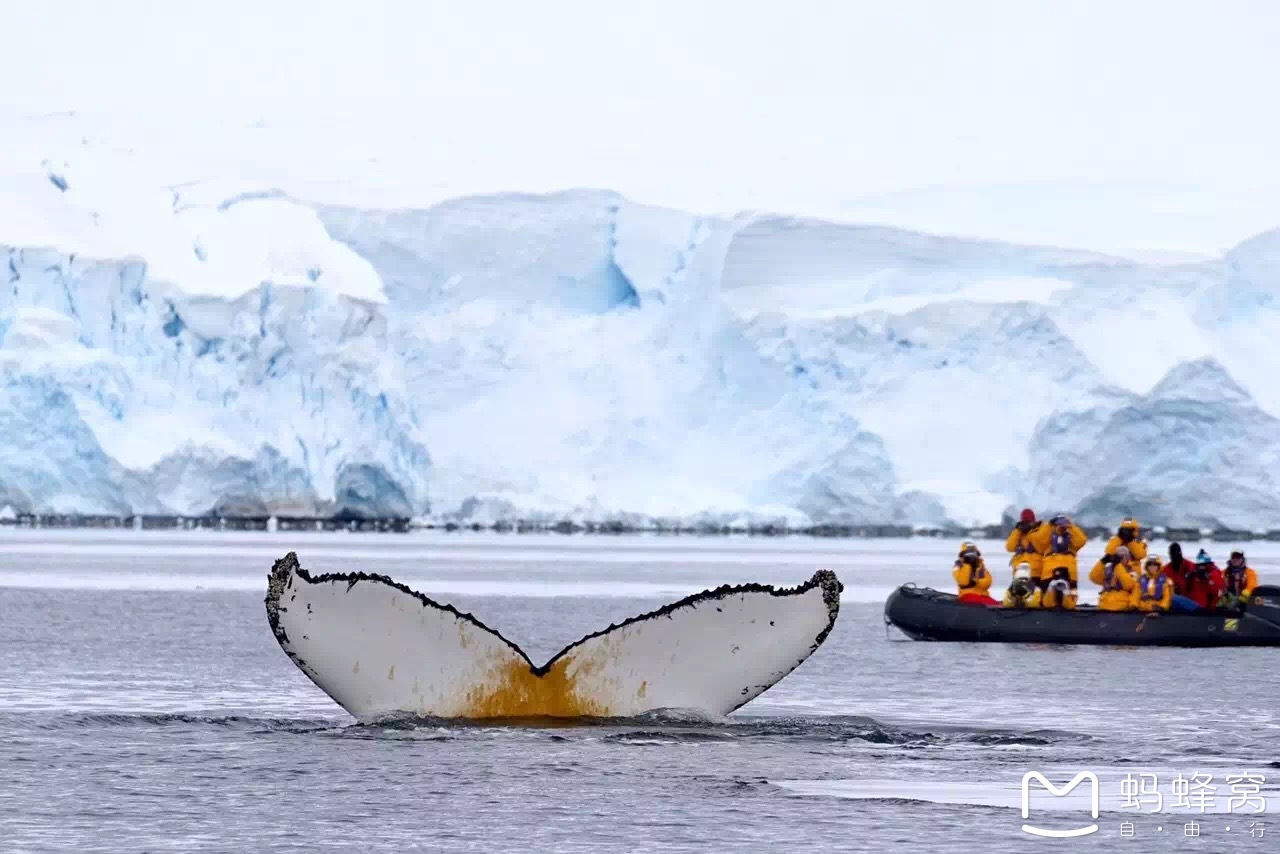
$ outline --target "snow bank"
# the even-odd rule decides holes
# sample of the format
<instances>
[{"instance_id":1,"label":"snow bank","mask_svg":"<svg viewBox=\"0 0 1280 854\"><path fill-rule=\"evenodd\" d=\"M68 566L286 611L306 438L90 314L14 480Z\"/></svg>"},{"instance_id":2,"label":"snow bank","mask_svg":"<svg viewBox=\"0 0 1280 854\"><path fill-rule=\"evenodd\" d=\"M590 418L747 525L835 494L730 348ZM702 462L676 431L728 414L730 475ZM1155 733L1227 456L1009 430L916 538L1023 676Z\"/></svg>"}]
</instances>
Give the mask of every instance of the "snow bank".
<instances>
[{"instance_id":1,"label":"snow bank","mask_svg":"<svg viewBox=\"0 0 1280 854\"><path fill-rule=\"evenodd\" d=\"M18 147L0 156L0 245L73 258L78 256L106 260L144 259L151 279L179 285L186 294L234 299L263 284L304 286L322 281L326 292L377 302L385 300L378 276L366 260L328 236L314 209L269 191L238 192L232 184L161 186L138 160L100 147L81 145L65 151L58 157L42 157Z\"/></svg>"}]
</instances>

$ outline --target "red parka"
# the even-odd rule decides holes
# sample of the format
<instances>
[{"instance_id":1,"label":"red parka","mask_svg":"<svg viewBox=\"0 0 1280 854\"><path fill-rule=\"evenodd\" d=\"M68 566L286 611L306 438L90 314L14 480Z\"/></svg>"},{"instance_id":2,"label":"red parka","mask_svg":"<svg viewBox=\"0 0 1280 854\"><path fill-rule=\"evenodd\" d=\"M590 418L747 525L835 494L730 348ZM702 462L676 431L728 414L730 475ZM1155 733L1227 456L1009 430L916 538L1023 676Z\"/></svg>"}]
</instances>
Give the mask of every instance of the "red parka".
<instances>
[{"instance_id":1,"label":"red parka","mask_svg":"<svg viewBox=\"0 0 1280 854\"><path fill-rule=\"evenodd\" d=\"M1187 587L1187 574L1195 569L1195 564L1186 558L1175 561L1168 561L1163 568L1163 573L1173 581L1175 593L1183 596Z\"/></svg>"},{"instance_id":2,"label":"red parka","mask_svg":"<svg viewBox=\"0 0 1280 854\"><path fill-rule=\"evenodd\" d=\"M1170 567L1166 565L1164 572L1175 580L1176 593L1192 600L1201 608L1214 608L1225 587L1225 581L1222 571L1214 564L1194 564L1183 559L1181 571L1170 572Z\"/></svg>"}]
</instances>

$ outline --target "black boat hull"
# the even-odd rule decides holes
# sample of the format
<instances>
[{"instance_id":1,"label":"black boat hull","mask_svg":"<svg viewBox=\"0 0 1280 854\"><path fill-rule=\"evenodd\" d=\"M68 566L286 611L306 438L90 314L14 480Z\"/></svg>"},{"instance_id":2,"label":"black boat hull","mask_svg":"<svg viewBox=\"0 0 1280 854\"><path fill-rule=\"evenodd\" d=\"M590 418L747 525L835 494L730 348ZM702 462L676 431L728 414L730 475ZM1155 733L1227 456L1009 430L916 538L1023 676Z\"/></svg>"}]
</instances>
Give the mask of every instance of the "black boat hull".
<instances>
[{"instance_id":1,"label":"black boat hull","mask_svg":"<svg viewBox=\"0 0 1280 854\"><path fill-rule=\"evenodd\" d=\"M1073 611L997 608L959 603L953 595L905 584L890 595L885 606L885 620L916 640L971 642L1206 647L1249 646L1280 646L1280 587L1259 587L1244 610L1188 614L1178 613L1109 612L1083 607Z\"/></svg>"}]
</instances>

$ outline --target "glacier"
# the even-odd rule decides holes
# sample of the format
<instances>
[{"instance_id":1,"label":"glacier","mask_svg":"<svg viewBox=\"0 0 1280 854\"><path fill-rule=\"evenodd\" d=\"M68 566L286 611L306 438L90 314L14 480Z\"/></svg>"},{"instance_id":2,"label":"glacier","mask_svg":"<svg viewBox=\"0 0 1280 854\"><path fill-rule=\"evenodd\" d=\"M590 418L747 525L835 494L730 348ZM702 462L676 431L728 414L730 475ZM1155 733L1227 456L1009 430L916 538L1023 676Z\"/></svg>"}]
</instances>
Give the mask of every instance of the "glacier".
<instances>
[{"instance_id":1,"label":"glacier","mask_svg":"<svg viewBox=\"0 0 1280 854\"><path fill-rule=\"evenodd\" d=\"M1280 528L1280 349L1280 230L1257 235L1215 259L1161 265L1096 253L756 213L712 216L640 204L607 189L477 196L388 210L326 204L273 189L194 185L156 187L127 172L81 168L73 159L27 165L0 180L0 252L7 261L0 310L0 504L24 512L409 516L466 523L521 519L729 524L974 525L992 523L1024 504L1106 525L1125 512L1152 524Z\"/></svg>"}]
</instances>

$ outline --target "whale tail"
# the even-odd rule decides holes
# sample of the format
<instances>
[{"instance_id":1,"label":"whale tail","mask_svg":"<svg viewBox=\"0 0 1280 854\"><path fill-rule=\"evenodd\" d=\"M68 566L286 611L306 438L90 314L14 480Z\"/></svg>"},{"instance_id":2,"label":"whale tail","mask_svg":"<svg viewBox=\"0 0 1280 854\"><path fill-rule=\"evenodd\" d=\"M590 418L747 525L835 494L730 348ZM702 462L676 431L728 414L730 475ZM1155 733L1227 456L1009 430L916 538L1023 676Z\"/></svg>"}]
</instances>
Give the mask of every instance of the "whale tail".
<instances>
[{"instance_id":1,"label":"whale tail","mask_svg":"<svg viewBox=\"0 0 1280 854\"><path fill-rule=\"evenodd\" d=\"M291 552L272 566L265 603L269 624L282 649L310 679L357 719L370 720L395 714L448 718L624 717L662 709L682 709L723 716L755 698L801 664L826 639L838 615L841 584L830 570L820 570L801 586L782 590L759 584L725 586L694 595L586 636L566 647L539 667L516 645L475 618L383 576L360 573L311 576Z\"/></svg>"}]
</instances>

